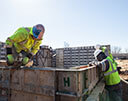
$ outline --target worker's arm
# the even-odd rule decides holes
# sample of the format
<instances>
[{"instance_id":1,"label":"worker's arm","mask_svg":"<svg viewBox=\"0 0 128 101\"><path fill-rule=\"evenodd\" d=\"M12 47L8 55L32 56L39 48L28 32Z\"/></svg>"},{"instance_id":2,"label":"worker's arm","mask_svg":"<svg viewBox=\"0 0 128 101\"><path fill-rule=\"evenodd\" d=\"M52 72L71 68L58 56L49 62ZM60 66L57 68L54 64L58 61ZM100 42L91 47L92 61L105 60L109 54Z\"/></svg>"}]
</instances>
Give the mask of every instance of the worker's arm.
<instances>
[{"instance_id":1,"label":"worker's arm","mask_svg":"<svg viewBox=\"0 0 128 101\"><path fill-rule=\"evenodd\" d=\"M38 41L34 46L31 51L31 53L28 53L27 58L28 56L30 60L29 61L29 62L24 66L29 67L33 65L33 62L32 57L38 52L41 42L42 41Z\"/></svg>"},{"instance_id":2,"label":"worker's arm","mask_svg":"<svg viewBox=\"0 0 128 101\"><path fill-rule=\"evenodd\" d=\"M32 55L35 55L38 51L40 47L41 41L41 40L37 42L36 43L32 49L31 52Z\"/></svg>"},{"instance_id":3,"label":"worker's arm","mask_svg":"<svg viewBox=\"0 0 128 101\"><path fill-rule=\"evenodd\" d=\"M19 28L12 36L7 38L6 43L6 44L8 47L12 47L14 43L18 43L24 41L28 36L25 32L24 34L25 29L23 28Z\"/></svg>"},{"instance_id":4,"label":"worker's arm","mask_svg":"<svg viewBox=\"0 0 128 101\"><path fill-rule=\"evenodd\" d=\"M99 63L98 66L102 68L102 71L106 72L109 68L109 61L106 59L105 59Z\"/></svg>"},{"instance_id":5,"label":"worker's arm","mask_svg":"<svg viewBox=\"0 0 128 101\"><path fill-rule=\"evenodd\" d=\"M27 39L26 38L29 36L24 32L27 31L23 28L19 28L13 35L7 38L6 43L6 49L7 55L10 54L12 54L12 47L14 43L18 43L23 41Z\"/></svg>"}]
</instances>

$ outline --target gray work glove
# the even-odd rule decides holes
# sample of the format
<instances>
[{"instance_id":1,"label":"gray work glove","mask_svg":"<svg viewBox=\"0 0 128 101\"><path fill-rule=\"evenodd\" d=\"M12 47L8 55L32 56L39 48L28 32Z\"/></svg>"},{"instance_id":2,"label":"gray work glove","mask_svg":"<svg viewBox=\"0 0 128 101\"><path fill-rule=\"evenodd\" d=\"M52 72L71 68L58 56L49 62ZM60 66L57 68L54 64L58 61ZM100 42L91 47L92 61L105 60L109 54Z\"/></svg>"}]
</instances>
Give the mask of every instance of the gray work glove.
<instances>
[{"instance_id":1,"label":"gray work glove","mask_svg":"<svg viewBox=\"0 0 128 101\"><path fill-rule=\"evenodd\" d=\"M100 64L100 62L96 61L91 61L93 62L89 62L89 66L99 66Z\"/></svg>"}]
</instances>

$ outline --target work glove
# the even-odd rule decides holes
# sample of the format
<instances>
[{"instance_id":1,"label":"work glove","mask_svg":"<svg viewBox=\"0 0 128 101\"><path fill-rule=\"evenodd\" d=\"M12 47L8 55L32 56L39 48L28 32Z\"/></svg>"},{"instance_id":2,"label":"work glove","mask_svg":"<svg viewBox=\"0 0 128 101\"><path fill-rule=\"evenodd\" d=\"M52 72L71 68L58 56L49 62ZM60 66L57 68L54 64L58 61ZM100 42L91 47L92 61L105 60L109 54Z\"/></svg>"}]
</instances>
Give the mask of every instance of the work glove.
<instances>
[{"instance_id":1,"label":"work glove","mask_svg":"<svg viewBox=\"0 0 128 101\"><path fill-rule=\"evenodd\" d=\"M26 66L27 67L29 67L33 65L33 59L32 61L33 55L30 53L28 53L23 50L19 53L22 53L23 57L22 64Z\"/></svg>"},{"instance_id":2,"label":"work glove","mask_svg":"<svg viewBox=\"0 0 128 101\"><path fill-rule=\"evenodd\" d=\"M29 62L31 61L31 57L32 57L31 53L28 53L23 50L20 52L23 56L22 63L24 65L25 65Z\"/></svg>"},{"instance_id":3,"label":"work glove","mask_svg":"<svg viewBox=\"0 0 128 101\"><path fill-rule=\"evenodd\" d=\"M93 62L89 62L89 66L99 66L100 63L97 61L91 61Z\"/></svg>"},{"instance_id":4,"label":"work glove","mask_svg":"<svg viewBox=\"0 0 128 101\"><path fill-rule=\"evenodd\" d=\"M33 60L31 60L25 65L27 67L31 67L33 64Z\"/></svg>"},{"instance_id":5,"label":"work glove","mask_svg":"<svg viewBox=\"0 0 128 101\"><path fill-rule=\"evenodd\" d=\"M7 57L7 65L9 66L14 64L14 58L12 54L8 54Z\"/></svg>"},{"instance_id":6,"label":"work glove","mask_svg":"<svg viewBox=\"0 0 128 101\"><path fill-rule=\"evenodd\" d=\"M27 58L28 56L29 60L27 64L24 66L28 67L31 67L33 64L33 54L29 53L28 52Z\"/></svg>"},{"instance_id":7,"label":"work glove","mask_svg":"<svg viewBox=\"0 0 128 101\"><path fill-rule=\"evenodd\" d=\"M14 58L12 54L12 47L8 45L6 47L7 60L7 65L9 66L14 64Z\"/></svg>"},{"instance_id":8,"label":"work glove","mask_svg":"<svg viewBox=\"0 0 128 101\"><path fill-rule=\"evenodd\" d=\"M22 61L22 64L25 65L29 62L29 58L28 57L24 57Z\"/></svg>"}]
</instances>

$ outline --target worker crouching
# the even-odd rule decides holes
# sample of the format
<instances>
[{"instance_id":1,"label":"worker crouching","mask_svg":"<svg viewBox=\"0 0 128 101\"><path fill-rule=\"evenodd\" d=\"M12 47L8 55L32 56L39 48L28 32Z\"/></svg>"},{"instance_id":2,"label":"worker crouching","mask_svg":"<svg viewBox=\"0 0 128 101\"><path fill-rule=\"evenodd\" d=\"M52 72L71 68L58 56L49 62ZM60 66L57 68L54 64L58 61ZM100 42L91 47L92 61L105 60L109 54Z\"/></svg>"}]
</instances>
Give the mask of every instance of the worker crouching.
<instances>
[{"instance_id":1,"label":"worker crouching","mask_svg":"<svg viewBox=\"0 0 128 101\"><path fill-rule=\"evenodd\" d=\"M38 24L32 27L22 27L17 30L13 35L7 38L6 43L7 59L7 63L9 66L12 65L21 66L21 65L29 67L33 65L33 56L38 52L40 44L41 44L43 36L45 30L43 25L42 24Z\"/></svg>"},{"instance_id":2,"label":"worker crouching","mask_svg":"<svg viewBox=\"0 0 128 101\"><path fill-rule=\"evenodd\" d=\"M122 101L122 87L120 77L118 73L117 69L116 65L117 66L115 62L113 62L113 61L110 57L105 55L105 54L101 49L100 51L99 49L95 51L94 54L95 58L99 61L98 62L96 65L100 68L101 67L104 74L105 86L105 87L107 90L109 95L109 99L106 101Z\"/></svg>"}]
</instances>

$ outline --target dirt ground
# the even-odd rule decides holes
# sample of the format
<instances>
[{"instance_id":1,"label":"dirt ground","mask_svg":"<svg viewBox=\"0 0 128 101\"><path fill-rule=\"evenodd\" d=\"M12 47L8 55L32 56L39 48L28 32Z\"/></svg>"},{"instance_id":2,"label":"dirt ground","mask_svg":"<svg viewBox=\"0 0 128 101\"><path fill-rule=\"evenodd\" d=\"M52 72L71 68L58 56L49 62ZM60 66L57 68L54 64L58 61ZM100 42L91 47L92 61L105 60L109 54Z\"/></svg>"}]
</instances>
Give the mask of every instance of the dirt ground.
<instances>
[{"instance_id":1,"label":"dirt ground","mask_svg":"<svg viewBox=\"0 0 128 101\"><path fill-rule=\"evenodd\" d=\"M118 67L121 67L121 69L120 72L121 70L120 77L123 78L124 80L128 80L128 60L116 60L117 64L118 62Z\"/></svg>"}]
</instances>

